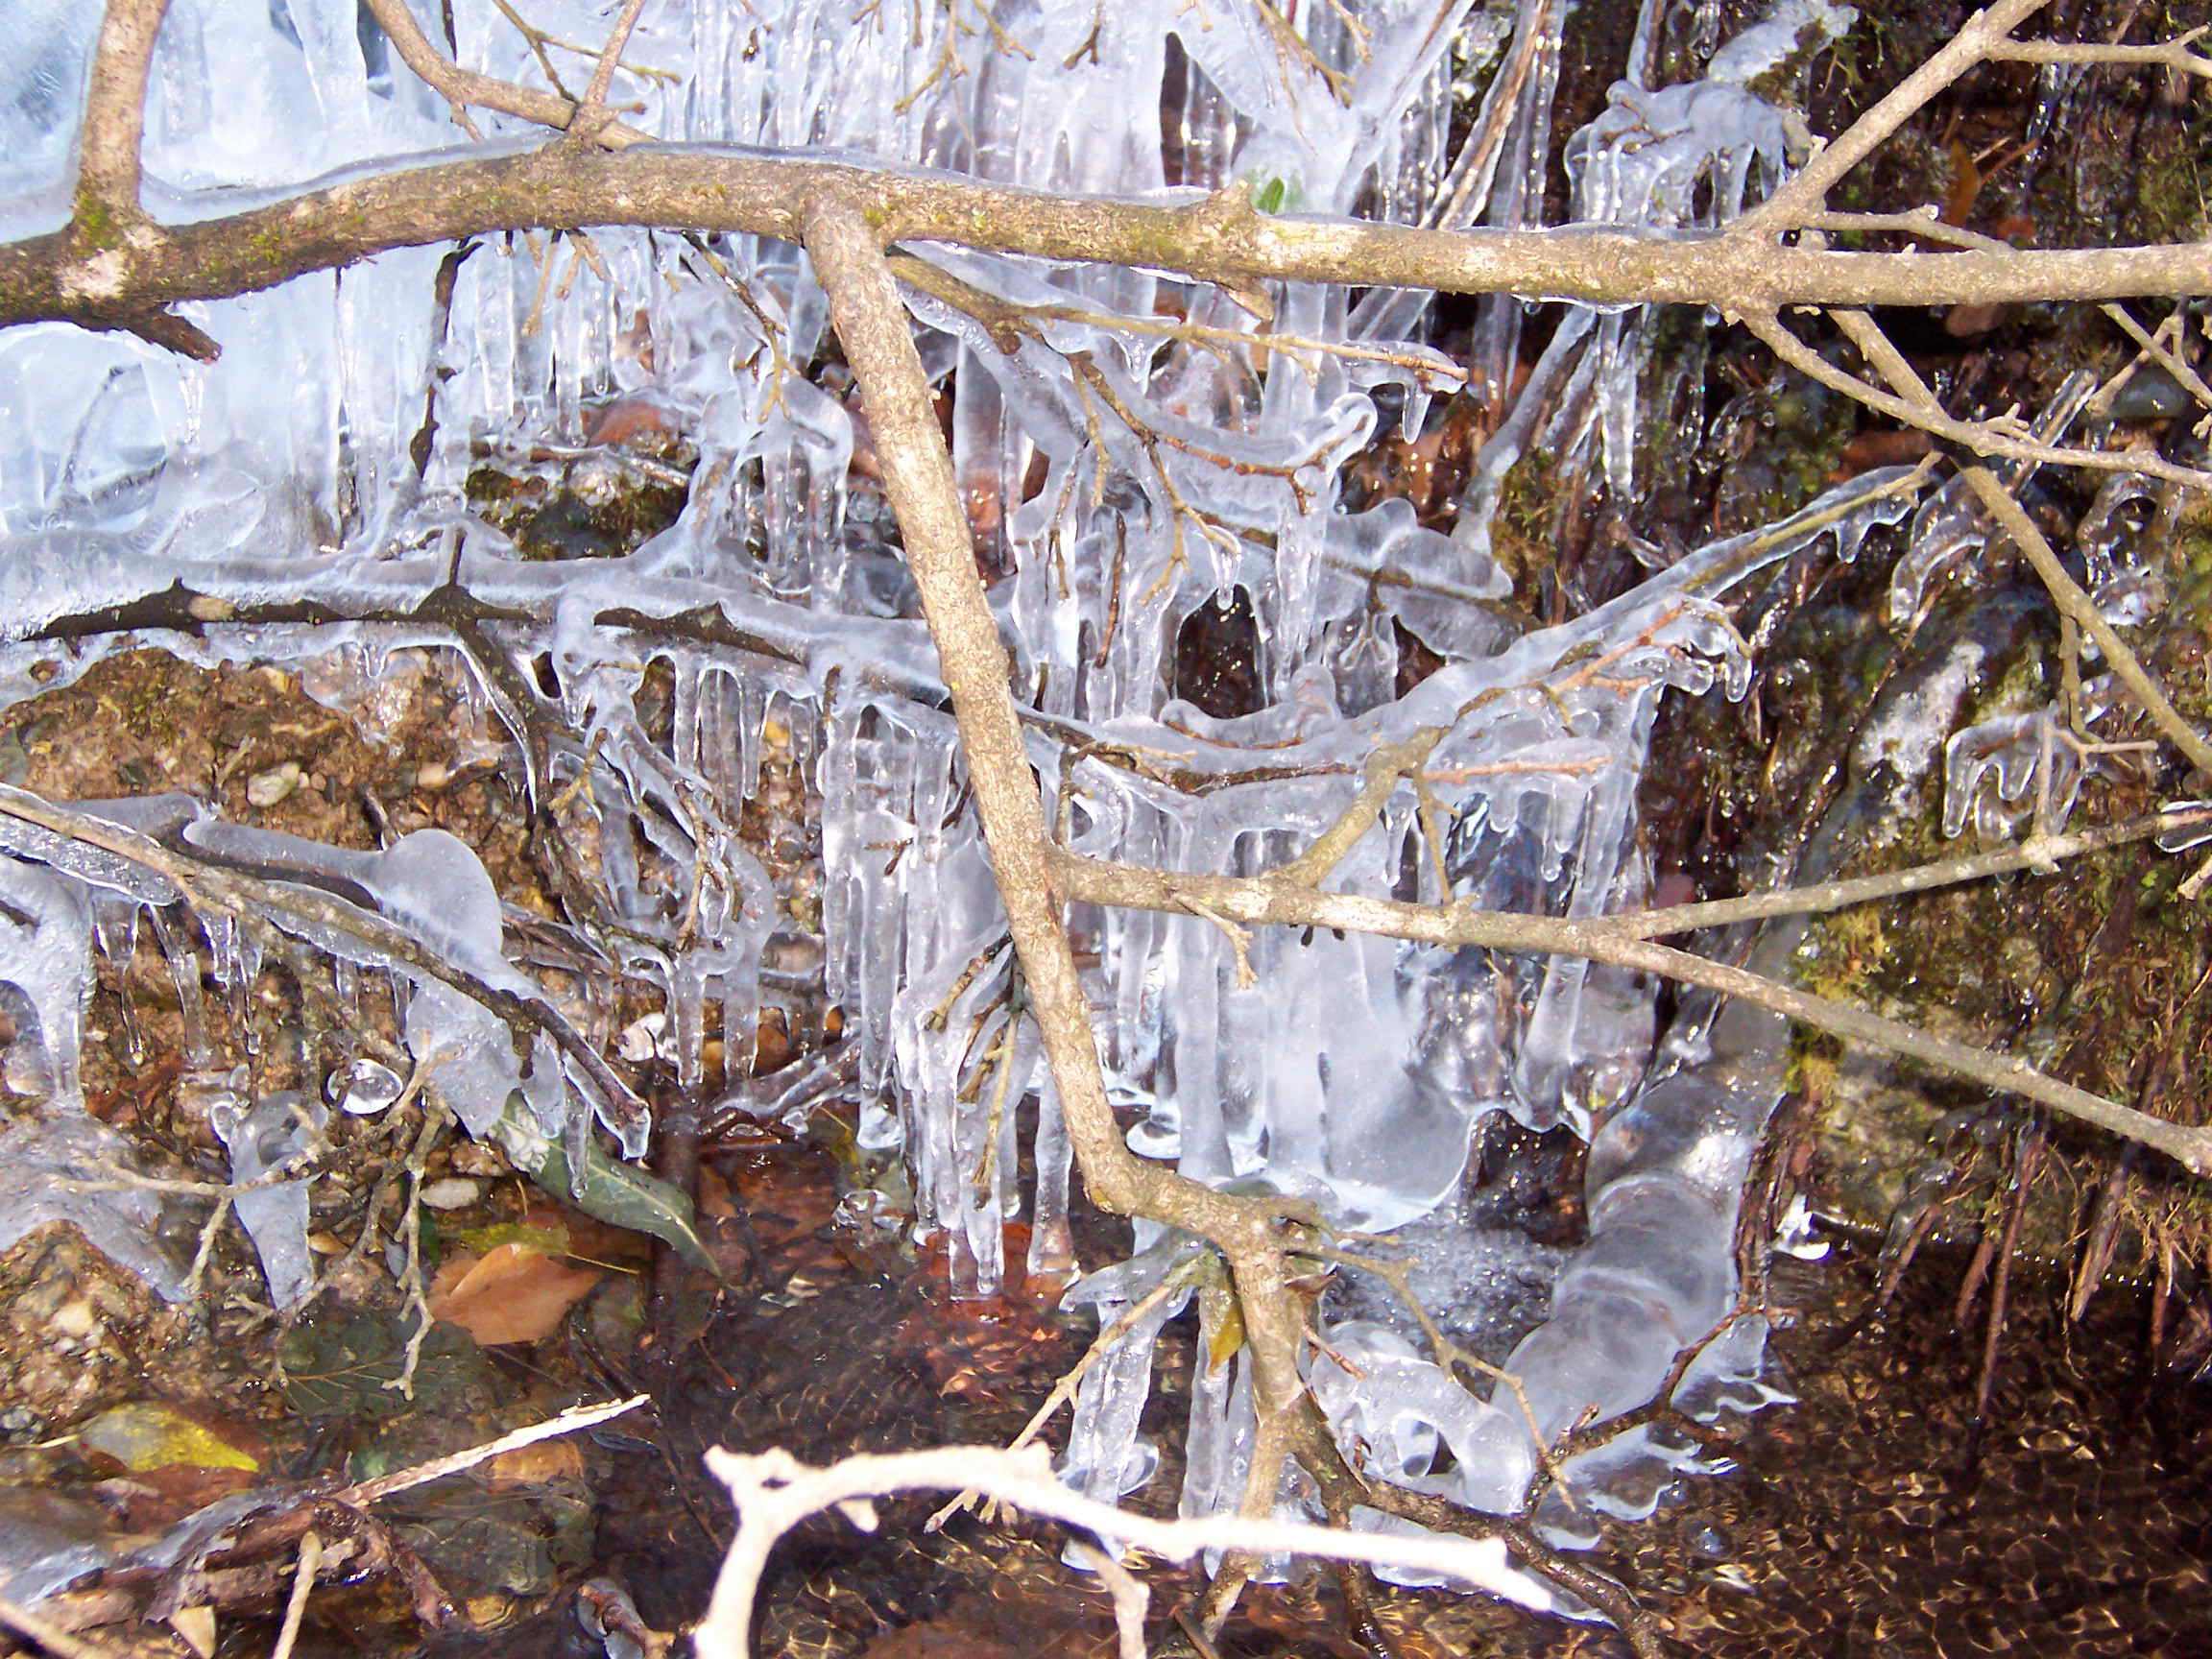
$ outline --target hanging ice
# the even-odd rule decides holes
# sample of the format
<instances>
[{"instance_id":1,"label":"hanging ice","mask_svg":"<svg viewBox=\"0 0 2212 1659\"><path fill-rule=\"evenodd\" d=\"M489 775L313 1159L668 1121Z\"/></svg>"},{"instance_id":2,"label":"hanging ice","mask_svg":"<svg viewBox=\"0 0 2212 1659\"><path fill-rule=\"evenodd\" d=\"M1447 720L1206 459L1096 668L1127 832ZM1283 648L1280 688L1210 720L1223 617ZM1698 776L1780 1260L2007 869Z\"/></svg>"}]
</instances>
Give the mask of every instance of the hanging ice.
<instances>
[{"instance_id":1,"label":"hanging ice","mask_svg":"<svg viewBox=\"0 0 2212 1659\"><path fill-rule=\"evenodd\" d=\"M705 1092L713 1035L736 1103L804 1111L821 1090L747 1092L744 1077L774 948L804 944L849 1032L831 1087L863 1094L862 1142L908 1158L919 1230L943 1236L959 1294L999 1286L1007 1222L1027 1205L1032 1272L1071 1275L1068 1139L1046 1080L872 445L804 259L762 239L603 231L399 252L192 312L226 355L197 366L119 336L31 327L0 341L0 698L27 699L147 643L200 663L280 662L363 722L432 672L464 684L484 754L503 756L559 879L600 1013L618 975L652 983L681 1091ZM1636 791L1664 698L1743 686L1747 657L1726 607L1749 572L1824 544L1842 557L1912 509L1888 472L1854 480L1792 521L1686 551L1607 604L1564 590L1556 627L1517 620L1491 525L1516 464L1540 453L1554 493L1628 520L1658 465L1702 431L1703 330L1666 344L1644 310L1569 308L1516 396L1522 301L1486 301L1462 365L1434 349L1425 297L1279 284L1266 326L1223 293L1152 273L918 249L909 290L1053 822L1075 849L1191 871L1251 876L1297 854L1346 808L1378 753L1434 739L1329 882L1341 891L1590 918L1647 899ZM1275 929L1236 941L1207 917L1109 911L1072 917L1130 1143L1196 1179L1307 1195L1340 1228L1399 1231L1455 1322L1510 1354L1543 1431L1635 1405L1727 1308L1743 1164L1780 1085L1771 1026L1705 1009L1660 1033L1652 986L1608 968ZM657 138L867 156L1046 188L1186 202L1236 186L1262 209L1521 228L1541 220L1565 0L1399 0L1280 10L1014 0L978 36L956 6L896 12L868 0L659 0L629 43L625 120ZM97 805L113 820L318 892L348 925L273 921L402 995L405 1038L474 1131L585 1155L601 1130L640 1152L645 1110L584 1034L546 1019L482 864L437 830L364 854L268 835L177 800ZM349 0L174 0L156 58L149 206L172 220L455 141L443 107ZM1565 151L1577 220L1685 237L1709 233L1763 197L1805 152L1803 128L1752 87L1849 19L1848 8L1784 0L1721 42L1700 80L1656 84L1655 44L1671 9L1640 13L1626 79ZM1518 1412L1470 1396L1368 1305L1341 1308L1308 1382L1373 1474L1496 1510L1518 1504L1533 1453ZM11 1059L69 1108L92 948L149 915L192 1006L201 936L146 877L12 829L0 834L8 981L33 1016ZM0 77L0 228L59 223L96 9L38 4ZM1486 1236L1461 1208L1470 1138L1495 1113L1591 1136L1588 1242L1566 1253ZM1496 421L1449 525L1396 498L1352 510L1346 463L1464 383ZM1085 1381L1065 1463L1070 1480L1118 1497L1155 1467L1137 1429L1169 1298ZM1250 1465L1251 1379L1238 1358L1200 1368L1190 1427L1186 1511L1234 1506ZM747 846L745 813L773 749L807 769L822 805L819 896ZM681 499L649 530L580 552L489 505L503 492L591 508L649 485ZM1892 593L1900 617L1983 534L1978 517L1940 494L1923 508ZM493 0L454 0L440 20L467 67L535 81L537 51ZM1151 1227L1071 1292L1110 1322L1194 1255ZM1181 678L1184 630L1227 614L1248 621L1251 684L1220 702ZM1646 1439L1578 1464L1578 1487L1633 1511L1683 1458ZM1985 731L1953 752L1954 802L2020 800L2019 733ZM2099 598L2128 614L2149 590L2127 548L2142 502L2114 496ZM1697 1378L1707 1407L1756 1398L1760 1334L1746 1322ZM272 1290L297 1292L301 1192L266 1192ZM606 6L540 0L531 21L555 39L603 38ZM282 1157L282 1124L234 1122L240 1170ZM400 1085L352 1068L331 1104L368 1112ZM236 986L252 938L213 924L205 942ZM460 979L364 938L381 926L463 971ZM478 112L492 144L540 142L521 122ZM1464 147L1451 151L1455 90L1474 107ZM1411 685L1405 635L1442 662Z\"/></svg>"}]
</instances>

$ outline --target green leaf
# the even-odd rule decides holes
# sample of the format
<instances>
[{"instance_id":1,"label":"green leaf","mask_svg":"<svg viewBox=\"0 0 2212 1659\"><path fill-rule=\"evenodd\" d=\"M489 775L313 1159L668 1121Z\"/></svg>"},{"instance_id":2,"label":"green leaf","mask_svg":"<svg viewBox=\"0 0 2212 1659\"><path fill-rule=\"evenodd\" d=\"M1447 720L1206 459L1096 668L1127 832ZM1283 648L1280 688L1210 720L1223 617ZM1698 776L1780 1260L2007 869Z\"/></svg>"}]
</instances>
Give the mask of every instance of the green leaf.
<instances>
[{"instance_id":1,"label":"green leaf","mask_svg":"<svg viewBox=\"0 0 2212 1659\"><path fill-rule=\"evenodd\" d=\"M506 1110L493 1134L515 1165L545 1190L602 1221L662 1239L691 1262L720 1278L720 1269L697 1235L690 1199L664 1181L607 1155L595 1142L589 1143L582 1170L572 1169L565 1146L544 1135L526 1100L518 1093L510 1096Z\"/></svg>"}]
</instances>

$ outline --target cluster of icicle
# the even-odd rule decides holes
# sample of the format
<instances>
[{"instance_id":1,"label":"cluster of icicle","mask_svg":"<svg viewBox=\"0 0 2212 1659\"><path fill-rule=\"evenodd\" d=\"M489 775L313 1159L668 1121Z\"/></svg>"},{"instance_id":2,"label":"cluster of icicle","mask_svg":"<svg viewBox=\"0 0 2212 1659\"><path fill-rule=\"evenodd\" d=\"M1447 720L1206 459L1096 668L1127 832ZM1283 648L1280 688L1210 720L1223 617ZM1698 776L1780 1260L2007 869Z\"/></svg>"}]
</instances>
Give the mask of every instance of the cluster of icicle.
<instances>
[{"instance_id":1,"label":"cluster of icicle","mask_svg":"<svg viewBox=\"0 0 2212 1659\"><path fill-rule=\"evenodd\" d=\"M825 346L824 297L788 245L609 231L579 244L519 237L481 246L439 282L447 249L412 250L191 312L225 349L214 367L57 326L0 335L0 696L11 703L76 677L123 640L66 623L184 587L204 627L133 636L198 662L283 662L326 702L372 715L379 689L454 644L416 609L450 580L493 609L483 635L551 675L477 685L479 708L534 796L580 784L597 818L611 968L660 985L681 1080L698 1090L709 1010L719 1008L733 1077L750 1056L763 953L797 926L733 828L778 720L822 796L822 974L850 1029L865 1142L910 1161L918 1230L942 1236L960 1294L997 1290L1010 1218L1026 1216L1030 1271L1070 1274L1069 1144L1028 1023L944 704L880 497L850 486L868 441L841 386L803 373ZM1357 349L1241 354L1160 337L1162 314L1234 337L1260 325L1225 294L1141 272L937 252L926 256L965 285L1047 313L1018 338L912 292L926 360L952 386L951 442L1022 685L1051 813L1080 850L1185 870L1252 875L1296 853L1344 809L1376 748L1436 726L1428 821L1405 789L1331 878L1340 890L1575 916L1643 902L1635 792L1661 698L1743 684L1749 663L1722 608L1732 584L1827 537L1843 556L1906 509L1868 474L1791 524L1663 560L1634 592L1543 632L1502 622L1488 534L1506 472L1532 447L1629 503L1696 421L1702 343L1657 345L1642 309L1570 309L1514 397L1522 303L1488 301L1463 366L1426 345L1428 295L1289 285L1273 295L1275 333ZM1248 986L1230 938L1202 917L1078 913L1111 1082L1141 1114L1132 1143L1198 1179L1308 1194L1336 1225L1414 1238L1452 1329L1482 1325L1481 1296L1519 1284L1505 1334L1543 1433L1639 1405L1734 1295L1730 1243L1744 1164L1781 1083L1775 1032L1752 1020L1657 1037L1651 985L1584 965L1275 930L1251 940ZM1301 44L1250 6L1139 0L881 6L871 0L652 0L633 40L635 124L670 140L837 153L1065 191L1175 200L1239 185L1271 207L1461 228L1539 223L1566 0L1400 0L1282 8ZM156 63L146 148L152 210L183 219L456 144L456 129L351 0L173 0ZM93 952L127 952L150 918L189 1008L200 996L199 939L169 882L20 831L0 860L8 976L31 1007L55 1116L5 1159L10 1229L67 1213L173 1295L182 1279L148 1254L143 1194L54 1200L28 1175L121 1156L82 1110L75 1057ZM1712 229L1769 190L1793 162L1791 122L1747 84L1849 11L1782 0L1684 84L1647 85L1655 38L1710 12L1647 0L1628 80L1567 149L1575 218L1674 233ZM1517 1505L1535 1455L1519 1414L1469 1396L1373 1305L1334 1319L1310 1385L1372 1474L1496 1511ZM532 1132L577 1146L600 1124L634 1157L648 1129L637 1099L407 964L328 934L306 941L400 1006L413 1051L458 1054L441 1083L475 1134ZM287 842L175 797L96 809L177 846L337 879L494 986L531 983L503 949L497 897L465 846L430 831L369 855ZM589 441L593 413L615 399L648 404L698 457L682 517L627 557L532 564L467 502L473 467L618 491L628 460ZM96 9L45 0L23 11L0 83L0 231L18 236L60 225ZM1498 1111L1599 1133L1588 1172L1589 1242L1561 1262L1483 1238L1457 1214L1472 1130ZM1449 536L1421 526L1404 500L1348 512L1343 469L1389 417L1416 434L1435 394L1467 380L1504 407ZM1115 1498L1153 1467L1136 1427L1166 1301L1084 1382L1065 1465L1070 1481ZM1186 617L1240 589L1256 621L1261 710L1221 720L1172 697L1173 643ZM1234 1506L1250 1460L1249 1378L1236 1359L1198 1378L1183 1508ZM1571 1471L1599 1510L1646 1511L1682 1455L1633 1435ZM1110 1322L1188 1256L1190 1240L1141 1224L1133 1256L1073 1287ZM531 81L534 49L489 0L445 7L465 64ZM1691 1404L1755 1403L1763 1332L1746 1319L1698 1363ZM227 1102L240 1174L274 1164L301 1110ZM259 966L252 942L203 917L219 984L240 996ZM595 43L613 7L538 0L531 20L553 36ZM642 664L673 671L674 739L657 742L638 716ZM1409 695L1395 693L1401 626L1445 661ZM313 627L221 621L308 605L353 620ZM1454 92L1474 97L1471 136L1449 148ZM537 136L479 113L494 146Z\"/></svg>"}]
</instances>

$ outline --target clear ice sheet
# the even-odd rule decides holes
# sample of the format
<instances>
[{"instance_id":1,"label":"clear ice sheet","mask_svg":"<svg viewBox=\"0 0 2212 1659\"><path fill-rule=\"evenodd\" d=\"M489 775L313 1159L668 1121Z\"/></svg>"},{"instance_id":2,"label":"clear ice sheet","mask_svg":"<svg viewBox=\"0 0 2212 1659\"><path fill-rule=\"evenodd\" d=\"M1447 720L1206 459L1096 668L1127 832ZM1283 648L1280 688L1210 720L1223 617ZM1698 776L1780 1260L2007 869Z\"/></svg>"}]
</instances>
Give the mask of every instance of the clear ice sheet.
<instances>
[{"instance_id":1,"label":"clear ice sheet","mask_svg":"<svg viewBox=\"0 0 2212 1659\"><path fill-rule=\"evenodd\" d=\"M998 1289L1008 1219L1028 1214L1031 1270L1070 1276L1068 1140L1037 1055L940 686L849 387L800 373L826 340L823 295L788 246L604 230L590 240L488 238L438 284L445 249L410 250L187 312L225 348L213 366L54 325L0 335L0 698L63 685L122 646L56 625L182 589L199 598L194 627L135 635L197 663L285 662L318 697L364 716L428 661L470 678L475 709L534 797L577 785L598 829L610 964L661 987L663 1042L695 1091L711 1013L741 1064L790 902L734 832L776 722L822 796L821 951L871 1149L904 1147L920 1233L943 1236L958 1294ZM1743 686L1749 665L1725 606L1745 575L1822 542L1843 557L1911 509L1870 473L1816 504L1828 517L1690 550L1625 595L1540 631L1502 621L1488 531L1507 471L1529 450L1624 508L1650 483L1647 434L1703 384L1701 339L1664 358L1645 309L1570 309L1479 459L1451 533L1421 527L1403 500L1350 511L1343 464L1462 377L1503 403L1523 301L1486 301L1466 366L1433 350L1424 296L1280 285L1277 332L1355 343L1374 356L1213 352L1124 323L1173 310L1231 333L1258 326L1223 296L1154 274L933 250L933 263L1000 300L1058 308L1037 338L1006 339L914 291L925 360L952 385L952 452L1032 718L1026 730L1051 815L1078 850L1193 871L1250 876L1294 854L1345 808L1377 747L1444 727L1428 769L1442 820L1434 851L1405 789L1330 879L1337 890L1588 917L1646 902L1635 792L1663 698ZM1276 929L1253 936L1249 988L1221 931L1202 918L1077 910L1102 1052L1137 1147L1197 1179L1309 1195L1335 1224L1407 1238L1452 1326L1505 1344L1544 1429L1638 1405L1733 1295L1730 1239L1744 1160L1780 1088L1777 1033L1755 1020L1660 1033L1652 984L1606 968ZM1022 52L981 53L951 7L899 14L862 0L661 0L644 10L628 57L671 73L619 82L635 126L669 141L848 154L1043 187L1181 201L1237 183L1300 210L1462 227L1538 224L1566 8L1544 0L1400 0L1303 10L1306 54L1281 51L1245 9L1010 0L992 14ZM149 205L177 221L454 146L460 135L349 0L176 0L156 59ZM1802 157L1802 132L1750 85L1848 8L1783 0L1724 42L1705 30L1703 78L1650 85L1650 44L1669 8L1648 0L1627 79L1565 148L1576 220L1695 237L1754 204ZM147 879L10 831L6 971L37 1028L11 1056L78 1135L76 1046L92 956L147 915L196 998L201 933ZM1332 1333L1363 1376L1314 1360L1314 1390L1381 1473L1493 1510L1516 1506L1533 1454L1519 1416L1465 1394L1366 1304ZM500 990L536 992L503 946L497 895L465 846L429 831L371 854L293 843L181 805L141 830L367 894L376 912ZM641 1152L644 1110L453 988L328 933L314 942L399 988L416 1058L433 1054L469 1129L492 1134L517 1090L548 1140L608 1131ZM534 563L470 505L471 470L631 467L607 430L643 411L698 456L677 521L624 557ZM0 83L0 226L12 235L58 222L96 10L36 0ZM1455 1219L1471 1134L1491 1112L1593 1136L1585 1247L1507 1255ZM1118 1497L1153 1468L1137 1428L1168 1305L1085 1380L1064 1466L1084 1490ZM1240 589L1256 621L1260 709L1221 719L1174 695L1173 642L1187 618ZM1198 1379L1184 1510L1234 1507L1249 1464L1250 1382L1237 1360ZM1953 494L1921 507L1891 600L1901 617L1983 532ZM450 579L497 612L492 645L559 682L541 693L476 671L430 603ZM1185 1257L1186 1241L1141 1227L1137 1253L1071 1290L1108 1323ZM461 60L536 84L530 49L489 0L452 0ZM1674 1454L1640 1441L1577 1468L1576 1481L1632 1509ZM1954 800L2018 796L2014 738L1995 733L1953 755ZM1714 1399L1756 1402L1761 1345L1735 1333L1715 1353ZM538 0L531 19L556 36L600 39L606 6ZM2117 496L2106 582L2115 608L2143 603ZM1399 626L1445 659L1410 694L1394 687ZM654 738L637 704L649 669L673 685L673 737ZM1463 70L1483 139L1451 154L1449 104ZM294 1283L291 1214L273 1220L272 1287ZM353 619L314 628L253 619L306 607ZM116 1206L71 1203L124 1252ZM519 121L478 116L495 145L539 141ZM1027 1188L1015 1123L1037 1096ZM1501 1557L1498 1587L1551 1605Z\"/></svg>"}]
</instances>

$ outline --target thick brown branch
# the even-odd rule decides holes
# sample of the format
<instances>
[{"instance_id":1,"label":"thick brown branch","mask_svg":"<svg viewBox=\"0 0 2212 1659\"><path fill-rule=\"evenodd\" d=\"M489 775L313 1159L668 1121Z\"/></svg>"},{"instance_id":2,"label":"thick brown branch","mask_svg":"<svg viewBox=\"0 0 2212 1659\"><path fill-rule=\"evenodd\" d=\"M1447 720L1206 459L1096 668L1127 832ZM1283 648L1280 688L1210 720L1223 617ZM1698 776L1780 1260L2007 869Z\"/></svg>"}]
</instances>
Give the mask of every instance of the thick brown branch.
<instances>
[{"instance_id":1,"label":"thick brown branch","mask_svg":"<svg viewBox=\"0 0 2212 1659\"><path fill-rule=\"evenodd\" d=\"M1151 1172L1129 1152L1116 1130L1091 1030L1089 1008L1053 893L1043 808L1008 688L1010 665L976 571L968 521L934 412L930 388L879 242L859 214L838 201L818 202L807 213L805 240L826 292L837 335L862 390L883 485L897 514L911 568L948 685L998 886L1066 1118L1094 1200L1123 1214L1135 1207Z\"/></svg>"},{"instance_id":2,"label":"thick brown branch","mask_svg":"<svg viewBox=\"0 0 2212 1659\"><path fill-rule=\"evenodd\" d=\"M180 301L260 291L306 272L343 266L390 249L441 243L488 232L626 226L747 232L801 241L807 204L833 204L860 218L879 241L937 242L1053 258L1146 267L1240 287L1276 278L1478 293L1511 292L1594 301L1675 302L1755 310L1791 302L1883 306L2107 299L2212 292L2212 246L2194 244L2092 251L1863 253L1776 246L1739 231L1701 240L1595 230L1447 232L1357 221L1276 219L1259 214L1239 192L1179 207L1038 193L954 177L757 153L635 146L616 155L556 143L523 154L398 167L216 219L155 228L93 255L65 233L0 247L0 325L49 319L105 324Z\"/></svg>"}]
</instances>

